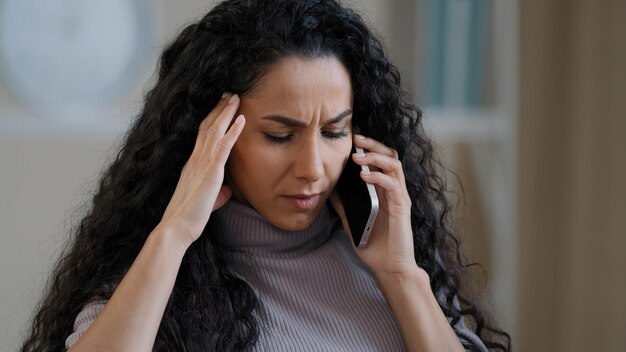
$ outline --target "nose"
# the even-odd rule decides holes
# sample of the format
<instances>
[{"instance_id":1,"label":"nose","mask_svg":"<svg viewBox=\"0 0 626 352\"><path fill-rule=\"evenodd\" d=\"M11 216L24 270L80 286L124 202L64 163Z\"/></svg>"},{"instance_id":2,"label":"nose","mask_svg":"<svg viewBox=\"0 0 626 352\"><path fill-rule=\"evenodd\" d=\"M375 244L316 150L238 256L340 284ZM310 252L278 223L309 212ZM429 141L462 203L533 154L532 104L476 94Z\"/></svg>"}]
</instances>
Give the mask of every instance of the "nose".
<instances>
[{"instance_id":1,"label":"nose","mask_svg":"<svg viewBox=\"0 0 626 352\"><path fill-rule=\"evenodd\" d=\"M294 161L293 172L296 177L311 182L317 181L322 178L325 173L322 155L317 141L314 139L303 144L296 156Z\"/></svg>"}]
</instances>

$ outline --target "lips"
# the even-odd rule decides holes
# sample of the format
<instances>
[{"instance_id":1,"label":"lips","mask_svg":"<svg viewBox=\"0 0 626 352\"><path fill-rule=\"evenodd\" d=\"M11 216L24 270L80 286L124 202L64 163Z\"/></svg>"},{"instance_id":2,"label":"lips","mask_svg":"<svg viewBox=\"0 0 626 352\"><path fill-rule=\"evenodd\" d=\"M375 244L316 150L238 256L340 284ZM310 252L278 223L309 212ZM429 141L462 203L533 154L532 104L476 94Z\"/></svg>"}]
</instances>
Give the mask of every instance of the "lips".
<instances>
[{"instance_id":1,"label":"lips","mask_svg":"<svg viewBox=\"0 0 626 352\"><path fill-rule=\"evenodd\" d=\"M291 205L297 209L302 210L309 210L314 208L318 203L320 198L320 194L319 193L315 194L303 194L289 195L285 197Z\"/></svg>"},{"instance_id":2,"label":"lips","mask_svg":"<svg viewBox=\"0 0 626 352\"><path fill-rule=\"evenodd\" d=\"M301 194L287 195L287 197L300 198L309 198L317 196L319 196L319 193L312 193L310 194Z\"/></svg>"}]
</instances>

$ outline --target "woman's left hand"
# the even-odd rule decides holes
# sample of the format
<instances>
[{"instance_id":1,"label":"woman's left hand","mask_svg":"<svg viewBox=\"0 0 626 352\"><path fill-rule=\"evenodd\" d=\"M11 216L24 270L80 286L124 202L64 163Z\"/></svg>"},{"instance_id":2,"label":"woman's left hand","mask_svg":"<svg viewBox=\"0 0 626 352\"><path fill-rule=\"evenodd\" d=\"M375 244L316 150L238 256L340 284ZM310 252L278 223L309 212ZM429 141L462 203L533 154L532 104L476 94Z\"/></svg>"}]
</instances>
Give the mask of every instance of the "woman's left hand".
<instances>
[{"instance_id":1,"label":"woman's left hand","mask_svg":"<svg viewBox=\"0 0 626 352\"><path fill-rule=\"evenodd\" d=\"M355 250L360 259L368 266L375 276L385 276L391 274L405 274L413 272L417 269L413 247L413 236L411 224L411 200L407 190L402 166L396 151L371 138L355 135L354 140L355 145L364 149L366 154L355 154L351 156L357 165L367 165L370 169L370 173L361 172L362 179L366 182L375 185L379 201L379 207L378 214L367 244L364 248L356 248L353 244L342 203L336 191L330 197L331 203L341 218L344 230L349 236Z\"/></svg>"}]
</instances>

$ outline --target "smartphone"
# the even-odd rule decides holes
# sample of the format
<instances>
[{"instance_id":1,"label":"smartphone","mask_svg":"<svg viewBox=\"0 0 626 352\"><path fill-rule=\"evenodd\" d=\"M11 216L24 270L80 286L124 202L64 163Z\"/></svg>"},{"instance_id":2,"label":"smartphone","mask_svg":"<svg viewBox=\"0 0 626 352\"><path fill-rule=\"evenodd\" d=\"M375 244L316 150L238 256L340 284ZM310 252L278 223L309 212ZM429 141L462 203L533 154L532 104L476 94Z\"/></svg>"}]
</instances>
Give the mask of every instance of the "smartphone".
<instances>
[{"instance_id":1,"label":"smartphone","mask_svg":"<svg viewBox=\"0 0 626 352\"><path fill-rule=\"evenodd\" d=\"M379 206L378 197L374 185L365 182L360 175L361 170L369 171L369 167L357 165L350 156L342 173L338 181L337 188L338 193L343 205L349 227L355 246L360 247L366 246L367 242L378 212ZM353 143L352 150L353 153L364 153L363 149L356 147Z\"/></svg>"}]
</instances>

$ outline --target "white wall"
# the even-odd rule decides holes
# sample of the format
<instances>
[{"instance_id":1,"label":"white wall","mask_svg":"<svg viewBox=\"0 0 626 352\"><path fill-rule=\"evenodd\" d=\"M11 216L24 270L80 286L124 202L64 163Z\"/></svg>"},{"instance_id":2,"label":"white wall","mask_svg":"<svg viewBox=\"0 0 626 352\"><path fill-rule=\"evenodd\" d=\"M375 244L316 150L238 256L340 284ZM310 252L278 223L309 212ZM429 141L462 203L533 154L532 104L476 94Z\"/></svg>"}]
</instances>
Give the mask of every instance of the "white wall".
<instances>
[{"instance_id":1,"label":"white wall","mask_svg":"<svg viewBox=\"0 0 626 352\"><path fill-rule=\"evenodd\" d=\"M105 122L75 130L59 127L30 115L21 103L17 101L0 81L0 223L2 227L0 235L0 280L2 287L0 294L0 351L15 351L23 338L27 323L47 278L51 263L58 257L70 227L76 224L82 214L80 206L93 191L99 174L114 151L113 146L128 120L141 105L142 90L147 87L141 83L128 98L111 109L111 114L118 115L109 123ZM160 44L170 40L184 24L203 15L214 1L188 0L184 1L161 0L161 21L158 36ZM354 1L354 5L362 10L384 37L389 31L389 3L381 0ZM153 71L152 66L145 71L145 81ZM156 56L161 48L157 47L154 51Z\"/></svg>"}]
</instances>

